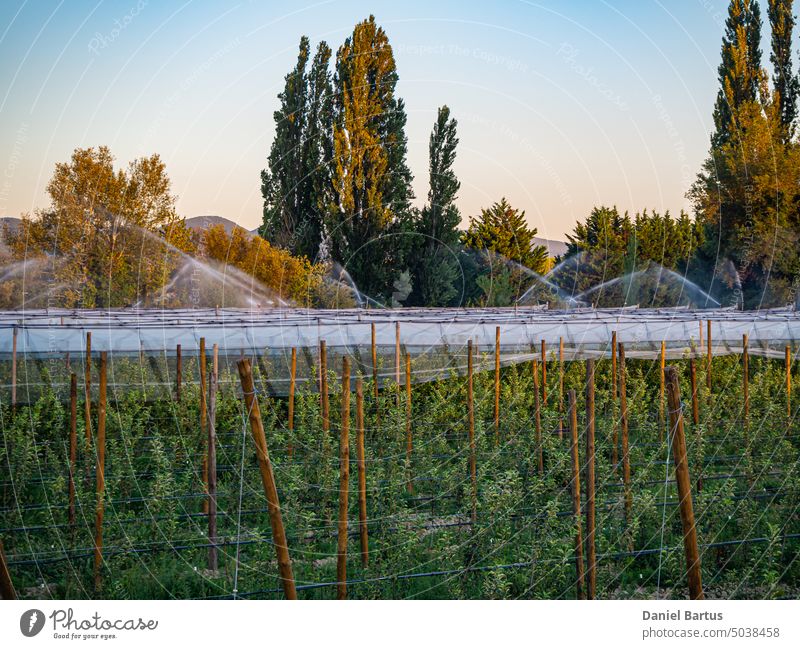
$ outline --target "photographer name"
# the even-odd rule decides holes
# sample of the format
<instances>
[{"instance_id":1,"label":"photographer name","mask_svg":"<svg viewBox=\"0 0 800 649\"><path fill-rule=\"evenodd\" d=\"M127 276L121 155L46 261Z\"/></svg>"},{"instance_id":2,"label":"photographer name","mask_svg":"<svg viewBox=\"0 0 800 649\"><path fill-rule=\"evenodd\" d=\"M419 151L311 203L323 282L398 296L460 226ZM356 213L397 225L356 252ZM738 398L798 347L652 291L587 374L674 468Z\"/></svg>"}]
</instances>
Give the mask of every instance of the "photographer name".
<instances>
[{"instance_id":1,"label":"photographer name","mask_svg":"<svg viewBox=\"0 0 800 649\"><path fill-rule=\"evenodd\" d=\"M698 611L686 610L682 611L678 610L670 610L658 612L646 610L642 612L642 620L648 621L723 621L723 612L718 612Z\"/></svg>"}]
</instances>

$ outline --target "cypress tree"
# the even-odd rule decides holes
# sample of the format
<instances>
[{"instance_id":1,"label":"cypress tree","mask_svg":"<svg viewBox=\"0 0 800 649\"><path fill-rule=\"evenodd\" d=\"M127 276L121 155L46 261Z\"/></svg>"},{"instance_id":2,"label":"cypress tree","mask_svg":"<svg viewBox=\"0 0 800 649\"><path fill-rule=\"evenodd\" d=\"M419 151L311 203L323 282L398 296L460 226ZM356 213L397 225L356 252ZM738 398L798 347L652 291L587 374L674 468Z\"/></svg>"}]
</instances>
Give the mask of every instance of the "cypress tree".
<instances>
[{"instance_id":1,"label":"cypress tree","mask_svg":"<svg viewBox=\"0 0 800 649\"><path fill-rule=\"evenodd\" d=\"M718 69L718 75L720 86L714 110L714 119L716 130L712 140L716 146L728 141L735 128L737 110L742 104L757 100L761 76L761 52L760 48L761 28L760 10L756 0L731 0L722 47L722 60Z\"/></svg>"},{"instance_id":2,"label":"cypress tree","mask_svg":"<svg viewBox=\"0 0 800 649\"><path fill-rule=\"evenodd\" d=\"M460 184L453 169L458 141L456 120L450 117L450 109L443 105L439 110L429 141L429 188L427 205L421 210L415 229L417 234L412 262L413 291L409 299L410 304L426 306L447 306L457 294L455 283L458 273L458 266L452 251L458 244L461 215L455 203Z\"/></svg>"},{"instance_id":3,"label":"cypress tree","mask_svg":"<svg viewBox=\"0 0 800 649\"><path fill-rule=\"evenodd\" d=\"M798 80L792 69L791 50L793 29L795 20L792 11L793 0L769 0L768 15L771 28L771 51L770 60L773 65L773 86L777 96L784 142L788 143L793 138L797 111Z\"/></svg>"},{"instance_id":4,"label":"cypress tree","mask_svg":"<svg viewBox=\"0 0 800 649\"><path fill-rule=\"evenodd\" d=\"M332 180L334 192L325 226L331 254L348 272L362 292L372 296L387 299L404 264L405 237L399 236L408 222L412 193L410 188L411 174L406 165L405 111L402 101L395 97L397 75L394 57L386 34L371 16L356 26L337 53L335 79Z\"/></svg>"}]
</instances>

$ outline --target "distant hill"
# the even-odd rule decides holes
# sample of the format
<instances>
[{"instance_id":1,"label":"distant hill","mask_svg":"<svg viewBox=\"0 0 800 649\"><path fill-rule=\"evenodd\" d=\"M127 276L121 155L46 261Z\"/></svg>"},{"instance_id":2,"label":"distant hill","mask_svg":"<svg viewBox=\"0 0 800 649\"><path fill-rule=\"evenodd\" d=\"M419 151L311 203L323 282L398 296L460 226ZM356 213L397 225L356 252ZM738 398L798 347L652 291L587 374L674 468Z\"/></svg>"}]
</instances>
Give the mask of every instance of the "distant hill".
<instances>
[{"instance_id":1,"label":"distant hill","mask_svg":"<svg viewBox=\"0 0 800 649\"><path fill-rule=\"evenodd\" d=\"M548 255L551 257L561 256L565 254L567 250L567 244L566 242L535 237L534 242L535 245L541 245L547 247Z\"/></svg>"},{"instance_id":2,"label":"distant hill","mask_svg":"<svg viewBox=\"0 0 800 649\"><path fill-rule=\"evenodd\" d=\"M7 216L5 217L0 217L0 255L6 256L10 252L4 239L5 225L12 232L16 232L21 222L21 219L16 217Z\"/></svg>"},{"instance_id":3,"label":"distant hill","mask_svg":"<svg viewBox=\"0 0 800 649\"><path fill-rule=\"evenodd\" d=\"M19 226L21 219L17 217L7 216L3 217L0 217L0 238L2 235L2 231L5 225L7 225L11 231L16 231Z\"/></svg>"},{"instance_id":4,"label":"distant hill","mask_svg":"<svg viewBox=\"0 0 800 649\"><path fill-rule=\"evenodd\" d=\"M187 227L194 230L204 230L213 225L222 224L226 231L229 235L236 228L246 229L243 228L233 221L224 217L216 215L203 215L201 216L187 218L185 222Z\"/></svg>"}]
</instances>

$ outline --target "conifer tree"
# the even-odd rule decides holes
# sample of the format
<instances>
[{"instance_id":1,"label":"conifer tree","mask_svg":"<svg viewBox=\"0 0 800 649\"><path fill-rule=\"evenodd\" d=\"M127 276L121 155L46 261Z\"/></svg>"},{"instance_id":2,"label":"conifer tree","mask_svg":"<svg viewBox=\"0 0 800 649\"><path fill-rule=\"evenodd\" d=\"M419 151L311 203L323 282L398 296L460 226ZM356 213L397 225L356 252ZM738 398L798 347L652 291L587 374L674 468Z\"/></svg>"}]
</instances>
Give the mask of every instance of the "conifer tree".
<instances>
[{"instance_id":1,"label":"conifer tree","mask_svg":"<svg viewBox=\"0 0 800 649\"><path fill-rule=\"evenodd\" d=\"M793 138L797 111L797 99L799 86L798 79L792 70L792 38L795 19L792 13L793 5L793 0L769 0L768 13L771 30L771 51L770 60L773 65L773 86L777 97L784 142L788 143Z\"/></svg>"}]
</instances>

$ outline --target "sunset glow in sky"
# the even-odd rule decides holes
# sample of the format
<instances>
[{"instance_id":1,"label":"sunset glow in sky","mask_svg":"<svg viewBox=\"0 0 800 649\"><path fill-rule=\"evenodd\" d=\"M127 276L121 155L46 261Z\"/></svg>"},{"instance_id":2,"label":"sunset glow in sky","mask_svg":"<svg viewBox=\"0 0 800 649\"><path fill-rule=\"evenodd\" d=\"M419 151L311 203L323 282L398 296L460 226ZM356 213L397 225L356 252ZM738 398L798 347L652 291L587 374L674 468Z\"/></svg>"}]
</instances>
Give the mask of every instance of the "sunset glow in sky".
<instances>
[{"instance_id":1,"label":"sunset glow in sky","mask_svg":"<svg viewBox=\"0 0 800 649\"><path fill-rule=\"evenodd\" d=\"M625 210L690 208L684 196L707 153L726 0L588 0L482 3L446 2L157 2L149 0L49 2L3 1L0 12L0 216L17 216L48 204L45 187L56 162L68 159L74 148L108 144L121 165L138 156L158 152L165 158L182 217L217 213L252 229L261 222L260 177L274 132L273 114L285 75L295 62L300 35L308 34L313 44L325 39L335 51L357 22L373 12L393 44L400 79L398 89L408 109L409 163L419 206L427 195L427 141L438 106L446 103L459 123L460 144L456 169L463 186L458 200L464 219L504 196L525 212L541 236L560 239L597 204L614 204ZM763 50L767 59L769 30L765 24Z\"/></svg>"}]
</instances>

